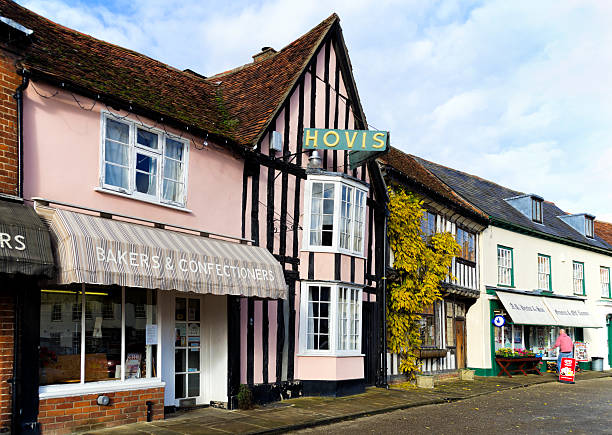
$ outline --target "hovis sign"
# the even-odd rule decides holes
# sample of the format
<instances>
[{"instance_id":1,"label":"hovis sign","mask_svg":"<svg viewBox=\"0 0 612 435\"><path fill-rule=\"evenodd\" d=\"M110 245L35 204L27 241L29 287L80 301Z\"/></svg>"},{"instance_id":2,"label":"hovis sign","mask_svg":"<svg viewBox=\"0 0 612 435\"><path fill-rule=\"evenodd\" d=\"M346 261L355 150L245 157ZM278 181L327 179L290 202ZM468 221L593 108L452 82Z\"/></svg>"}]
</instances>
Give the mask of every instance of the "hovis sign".
<instances>
[{"instance_id":1,"label":"hovis sign","mask_svg":"<svg viewBox=\"0 0 612 435\"><path fill-rule=\"evenodd\" d=\"M304 128L303 145L303 149L320 149L364 151L386 151L388 144L388 132L382 131L356 130L323 129L311 128Z\"/></svg>"}]
</instances>

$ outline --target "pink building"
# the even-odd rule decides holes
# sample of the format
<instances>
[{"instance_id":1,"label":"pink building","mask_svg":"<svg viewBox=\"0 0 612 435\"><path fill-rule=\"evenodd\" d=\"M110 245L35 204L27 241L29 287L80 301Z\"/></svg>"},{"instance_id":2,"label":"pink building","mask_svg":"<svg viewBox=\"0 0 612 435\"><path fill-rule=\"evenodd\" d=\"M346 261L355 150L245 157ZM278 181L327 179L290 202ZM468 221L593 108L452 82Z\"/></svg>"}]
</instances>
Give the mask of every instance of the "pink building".
<instances>
[{"instance_id":1,"label":"pink building","mask_svg":"<svg viewBox=\"0 0 612 435\"><path fill-rule=\"evenodd\" d=\"M33 32L19 52L18 72L29 81L22 100L24 199L33 206L51 230L57 271L55 279L40 284L40 292L28 307L40 323L21 332L40 343L40 355L24 364L33 376L23 378L28 388L38 387L39 408L24 413L46 433L60 433L158 418L178 407L204 403L235 407L239 384L247 384L261 403L297 395L343 395L359 392L382 377L381 307L375 296L383 294L385 189L378 167L373 161L350 170L347 151L321 151L320 162L302 147L303 128L367 129L338 17L334 14L300 38L278 51L266 47L244 66L207 78L189 70L181 71L147 57L55 24L13 3L0 1L0 16Z\"/></svg>"}]
</instances>

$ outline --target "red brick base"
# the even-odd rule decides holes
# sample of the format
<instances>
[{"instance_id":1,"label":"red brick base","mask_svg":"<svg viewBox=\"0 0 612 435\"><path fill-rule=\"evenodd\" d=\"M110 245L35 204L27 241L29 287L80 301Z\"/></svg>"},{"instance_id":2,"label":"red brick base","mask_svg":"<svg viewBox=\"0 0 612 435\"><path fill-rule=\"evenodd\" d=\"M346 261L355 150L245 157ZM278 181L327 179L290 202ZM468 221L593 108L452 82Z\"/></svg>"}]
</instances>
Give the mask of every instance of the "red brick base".
<instances>
[{"instance_id":1,"label":"red brick base","mask_svg":"<svg viewBox=\"0 0 612 435\"><path fill-rule=\"evenodd\" d=\"M44 435L57 435L115 426L131 423L146 421L147 411L146 401L151 401L153 405L153 420L159 420L164 418L164 387L148 389L103 393L110 398L110 405L101 407L97 403L97 397L101 394L93 394L40 400L39 415L39 422Z\"/></svg>"}]
</instances>

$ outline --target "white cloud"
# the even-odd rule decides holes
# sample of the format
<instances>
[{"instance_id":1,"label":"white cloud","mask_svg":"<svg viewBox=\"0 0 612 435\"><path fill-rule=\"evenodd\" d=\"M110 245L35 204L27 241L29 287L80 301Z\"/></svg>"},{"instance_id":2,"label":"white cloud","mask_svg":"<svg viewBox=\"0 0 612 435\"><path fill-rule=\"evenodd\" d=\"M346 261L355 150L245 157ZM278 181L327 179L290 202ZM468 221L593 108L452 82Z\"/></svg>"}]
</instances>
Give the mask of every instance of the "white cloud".
<instances>
[{"instance_id":1,"label":"white cloud","mask_svg":"<svg viewBox=\"0 0 612 435\"><path fill-rule=\"evenodd\" d=\"M249 2L150 0L116 1L93 3L74 0L24 0L20 3L65 25L146 54L180 68L191 68L207 76L248 62L263 45L280 49L336 10L340 17L361 97L370 124L391 131L394 144L411 153L497 181L515 189L538 193L572 212L587 211L600 216L612 216L612 171L608 170L612 140L612 50L612 3L595 0L491 1L438 0L434 2L391 0L375 2L363 0L330 0L323 2L268 0Z\"/></svg>"}]
</instances>

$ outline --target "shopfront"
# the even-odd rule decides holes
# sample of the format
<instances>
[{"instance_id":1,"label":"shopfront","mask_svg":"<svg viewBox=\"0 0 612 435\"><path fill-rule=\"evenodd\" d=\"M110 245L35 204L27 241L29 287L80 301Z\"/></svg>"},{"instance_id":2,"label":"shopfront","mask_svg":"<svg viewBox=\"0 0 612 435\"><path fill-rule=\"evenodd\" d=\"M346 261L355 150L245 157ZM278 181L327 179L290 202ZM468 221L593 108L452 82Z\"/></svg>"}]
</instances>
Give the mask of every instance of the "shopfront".
<instances>
[{"instance_id":1,"label":"shopfront","mask_svg":"<svg viewBox=\"0 0 612 435\"><path fill-rule=\"evenodd\" d=\"M0 405L0 432L9 432L18 433L24 427L36 422L38 407L36 398L37 382L31 374L36 371L35 360L28 357L36 352L38 341L28 333L33 324L37 325L37 306L31 303L36 301L39 294L40 282L52 277L54 273L54 265L49 232L32 207L13 201L0 199L0 322L2 326L0 333Z\"/></svg>"},{"instance_id":2,"label":"shopfront","mask_svg":"<svg viewBox=\"0 0 612 435\"><path fill-rule=\"evenodd\" d=\"M502 349L509 349L516 352L530 351L545 362L549 361L556 362L559 349L554 347L560 329L564 329L574 342L583 342L585 338L585 328L594 328L598 327L590 310L586 305L583 298L571 296L544 296L526 292L496 290L499 301L491 301L492 307L491 311L492 317L500 315L504 317L505 323L501 326L493 326L493 354L498 353ZM546 366L542 365L541 369L545 370ZM493 367L496 367L493 360Z\"/></svg>"},{"instance_id":3,"label":"shopfront","mask_svg":"<svg viewBox=\"0 0 612 435\"><path fill-rule=\"evenodd\" d=\"M40 290L40 421L43 427L76 430L91 426L94 419L106 425L163 418L164 408L228 402L228 295L280 299L287 295L282 267L267 250L247 244L218 240L208 234L182 228L172 230L166 225L87 211L52 207L41 201L36 208L51 230L58 272L56 281ZM88 410L75 410L61 428L47 411L54 410L57 397L75 408L87 404ZM102 396L109 398L109 405L97 405Z\"/></svg>"}]
</instances>

